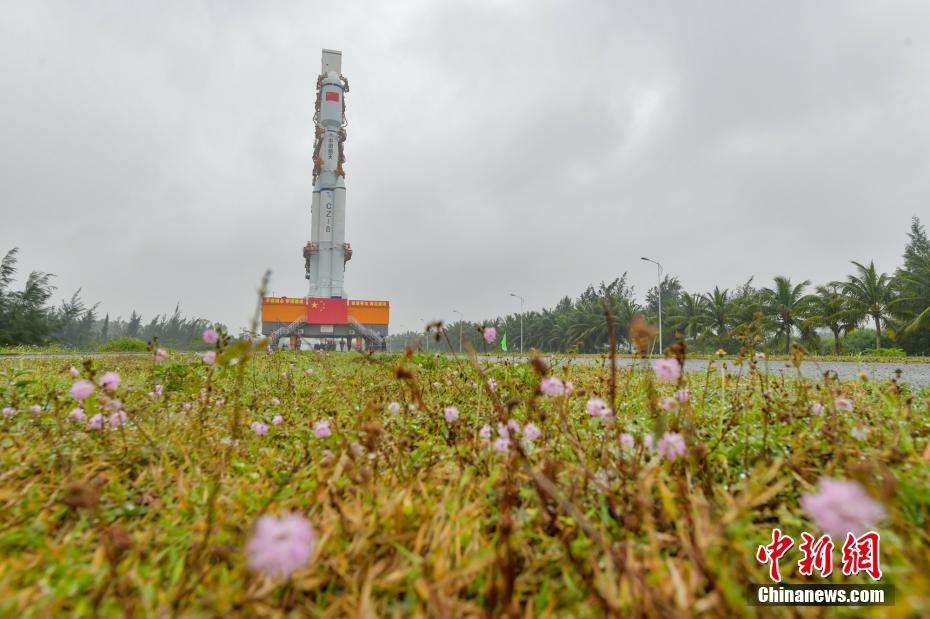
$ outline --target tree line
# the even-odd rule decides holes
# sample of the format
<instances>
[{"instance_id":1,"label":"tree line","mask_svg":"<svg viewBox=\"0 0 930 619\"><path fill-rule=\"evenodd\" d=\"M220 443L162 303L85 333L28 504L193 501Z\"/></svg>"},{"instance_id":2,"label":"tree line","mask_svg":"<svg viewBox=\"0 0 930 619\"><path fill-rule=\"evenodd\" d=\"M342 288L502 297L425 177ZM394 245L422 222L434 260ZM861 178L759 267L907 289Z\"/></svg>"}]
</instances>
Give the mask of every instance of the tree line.
<instances>
[{"instance_id":1,"label":"tree line","mask_svg":"<svg viewBox=\"0 0 930 619\"><path fill-rule=\"evenodd\" d=\"M133 311L128 319L110 318L109 314L100 315L98 304L88 305L82 300L80 289L56 306L49 303L56 289L52 282L53 274L36 271L29 273L19 290L13 289L18 260L18 249L14 248L5 254L0 264L0 346L32 345L37 346L58 345L62 347L86 350L110 347L117 349L145 349L144 342L156 337L161 345L175 348L192 349L202 347L201 333L207 328L223 326L206 319L182 316L179 304L171 314L159 314L144 323L141 315Z\"/></svg>"},{"instance_id":2,"label":"tree line","mask_svg":"<svg viewBox=\"0 0 930 619\"><path fill-rule=\"evenodd\" d=\"M797 281L778 275L768 286L757 286L752 278L736 286L703 292L687 292L677 277L666 276L659 286L648 290L643 303L638 302L625 273L611 282L588 287L578 298L563 297L553 308L523 313L523 348L554 352L604 353L609 347L605 307L611 308L618 343L629 350L627 332L635 315L642 315L652 324L658 324L659 295L662 301L663 348L669 346L680 333L695 352L711 352L722 349L733 354L750 342L755 349L786 353L796 341L813 353L836 354L864 352L930 355L930 242L918 217L912 218L901 266L892 274L880 272L872 262L852 261L852 272L843 279L813 286L809 280ZM444 324L445 335L450 341L441 345L457 348L459 333L478 351L484 349L479 330L484 326L494 326L500 335L507 334L509 351L519 350L520 313L484 321ZM392 336L388 344L393 350L417 340L418 334L404 333Z\"/></svg>"}]
</instances>

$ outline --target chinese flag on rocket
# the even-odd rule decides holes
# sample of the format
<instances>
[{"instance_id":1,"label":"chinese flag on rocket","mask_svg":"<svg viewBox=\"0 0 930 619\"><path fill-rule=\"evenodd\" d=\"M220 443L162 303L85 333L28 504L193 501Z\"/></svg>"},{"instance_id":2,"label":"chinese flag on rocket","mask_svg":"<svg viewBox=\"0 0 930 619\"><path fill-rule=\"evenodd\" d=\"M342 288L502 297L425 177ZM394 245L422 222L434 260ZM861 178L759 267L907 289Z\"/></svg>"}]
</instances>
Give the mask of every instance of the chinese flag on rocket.
<instances>
[{"instance_id":1,"label":"chinese flag on rocket","mask_svg":"<svg viewBox=\"0 0 930 619\"><path fill-rule=\"evenodd\" d=\"M347 300L336 298L307 298L307 324L347 324Z\"/></svg>"}]
</instances>

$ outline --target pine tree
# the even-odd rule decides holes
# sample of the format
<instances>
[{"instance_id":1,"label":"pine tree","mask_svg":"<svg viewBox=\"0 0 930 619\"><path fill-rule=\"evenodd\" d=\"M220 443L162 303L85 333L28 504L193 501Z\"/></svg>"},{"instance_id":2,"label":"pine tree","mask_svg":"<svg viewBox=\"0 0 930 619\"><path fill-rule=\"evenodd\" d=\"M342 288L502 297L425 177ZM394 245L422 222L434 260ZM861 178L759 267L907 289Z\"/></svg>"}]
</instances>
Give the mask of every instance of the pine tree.
<instances>
[{"instance_id":1,"label":"pine tree","mask_svg":"<svg viewBox=\"0 0 930 619\"><path fill-rule=\"evenodd\" d=\"M930 241L927 236L926 232L918 217L914 216L912 219L910 231L908 234L908 242L905 249L904 256L905 264L909 266L915 259L930 256Z\"/></svg>"},{"instance_id":2,"label":"pine tree","mask_svg":"<svg viewBox=\"0 0 930 619\"><path fill-rule=\"evenodd\" d=\"M126 337L138 338L141 326L142 317L133 310L126 328Z\"/></svg>"}]
</instances>

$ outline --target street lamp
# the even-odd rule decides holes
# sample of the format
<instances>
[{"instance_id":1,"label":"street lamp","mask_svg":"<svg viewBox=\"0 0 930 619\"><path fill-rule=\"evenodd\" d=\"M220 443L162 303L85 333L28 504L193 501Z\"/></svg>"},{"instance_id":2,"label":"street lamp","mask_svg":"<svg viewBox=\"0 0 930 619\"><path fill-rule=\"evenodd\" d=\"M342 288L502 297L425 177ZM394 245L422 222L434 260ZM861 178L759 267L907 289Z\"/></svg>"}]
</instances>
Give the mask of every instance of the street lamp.
<instances>
[{"instance_id":1,"label":"street lamp","mask_svg":"<svg viewBox=\"0 0 930 619\"><path fill-rule=\"evenodd\" d=\"M460 328L459 349L459 353L462 354L463 336L463 332L462 332L464 320L463 314L458 310L452 309L453 313L459 314L460 318Z\"/></svg>"},{"instance_id":2,"label":"street lamp","mask_svg":"<svg viewBox=\"0 0 930 619\"><path fill-rule=\"evenodd\" d=\"M658 305L658 315L659 337L659 353L662 353L663 340L662 331L662 295L661 297L662 273L663 269L660 263L647 257L640 257L644 261L650 262L657 265L658 279L657 289Z\"/></svg>"},{"instance_id":3,"label":"street lamp","mask_svg":"<svg viewBox=\"0 0 930 619\"><path fill-rule=\"evenodd\" d=\"M520 315L520 350L521 356L523 353L523 316L524 298L517 294L511 292L509 296L515 297L520 299L521 306Z\"/></svg>"}]
</instances>

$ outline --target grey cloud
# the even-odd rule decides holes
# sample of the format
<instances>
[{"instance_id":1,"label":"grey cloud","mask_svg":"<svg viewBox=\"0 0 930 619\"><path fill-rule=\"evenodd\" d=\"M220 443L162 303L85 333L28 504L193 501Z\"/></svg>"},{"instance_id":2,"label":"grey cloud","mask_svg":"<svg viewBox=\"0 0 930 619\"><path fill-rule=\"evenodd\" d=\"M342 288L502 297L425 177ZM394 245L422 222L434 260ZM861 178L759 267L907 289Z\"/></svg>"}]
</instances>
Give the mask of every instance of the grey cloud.
<instances>
[{"instance_id":1,"label":"grey cloud","mask_svg":"<svg viewBox=\"0 0 930 619\"><path fill-rule=\"evenodd\" d=\"M930 11L925 3L746 3L502 2L418 3L106 4L25 3L7 6L0 28L0 249L21 245L24 266L54 271L64 294L78 288L112 314L168 312L179 299L186 311L242 327L252 313L256 285L265 267L273 270L272 290L281 295L305 292L300 249L309 233L313 99L321 47L342 48L348 79L348 237L357 253L348 266L347 285L352 296L391 299L395 326L418 327L420 317L453 317L452 308L476 319L516 310L510 291L524 293L529 308L545 306L594 282L629 271L640 294L653 283L654 273L638 256L656 256L693 291L734 284L754 274L761 283L778 274L821 282L845 275L849 259L873 259L885 271L897 266L909 217L926 213L930 135L925 116L930 103Z\"/></svg>"}]
</instances>

